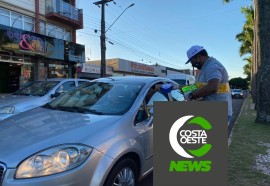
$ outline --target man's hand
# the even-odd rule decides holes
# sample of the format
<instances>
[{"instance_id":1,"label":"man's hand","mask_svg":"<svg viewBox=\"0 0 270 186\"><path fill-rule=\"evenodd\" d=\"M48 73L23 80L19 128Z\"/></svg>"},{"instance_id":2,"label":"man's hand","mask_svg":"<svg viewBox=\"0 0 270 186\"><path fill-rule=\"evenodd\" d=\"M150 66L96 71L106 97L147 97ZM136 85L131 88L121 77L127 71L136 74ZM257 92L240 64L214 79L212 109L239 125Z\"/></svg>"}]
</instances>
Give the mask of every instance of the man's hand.
<instances>
[{"instance_id":1,"label":"man's hand","mask_svg":"<svg viewBox=\"0 0 270 186\"><path fill-rule=\"evenodd\" d=\"M188 94L184 94L184 99L187 101L191 101Z\"/></svg>"}]
</instances>

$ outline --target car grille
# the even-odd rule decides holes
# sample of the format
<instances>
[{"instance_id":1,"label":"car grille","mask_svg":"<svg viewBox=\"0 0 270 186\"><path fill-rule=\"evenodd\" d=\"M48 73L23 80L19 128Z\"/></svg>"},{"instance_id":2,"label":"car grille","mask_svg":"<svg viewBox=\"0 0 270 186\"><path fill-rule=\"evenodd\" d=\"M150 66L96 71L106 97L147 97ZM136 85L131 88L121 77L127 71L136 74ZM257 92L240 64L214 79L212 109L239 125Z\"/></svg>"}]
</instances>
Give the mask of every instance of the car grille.
<instances>
[{"instance_id":1,"label":"car grille","mask_svg":"<svg viewBox=\"0 0 270 186\"><path fill-rule=\"evenodd\" d=\"M2 182L4 178L4 174L6 169L5 165L0 163L0 186L2 186Z\"/></svg>"}]
</instances>

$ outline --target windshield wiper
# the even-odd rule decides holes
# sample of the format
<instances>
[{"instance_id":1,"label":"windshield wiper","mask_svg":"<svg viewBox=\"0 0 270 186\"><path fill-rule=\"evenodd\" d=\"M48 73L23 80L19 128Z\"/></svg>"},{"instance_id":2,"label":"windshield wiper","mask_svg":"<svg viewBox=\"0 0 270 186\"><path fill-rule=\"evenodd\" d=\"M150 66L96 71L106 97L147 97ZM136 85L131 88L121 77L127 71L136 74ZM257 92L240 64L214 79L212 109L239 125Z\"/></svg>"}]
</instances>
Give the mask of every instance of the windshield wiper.
<instances>
[{"instance_id":1,"label":"windshield wiper","mask_svg":"<svg viewBox=\"0 0 270 186\"><path fill-rule=\"evenodd\" d=\"M13 93L13 95L20 95L31 96L33 94L25 93Z\"/></svg>"},{"instance_id":2,"label":"windshield wiper","mask_svg":"<svg viewBox=\"0 0 270 186\"><path fill-rule=\"evenodd\" d=\"M54 106L53 108L50 104L51 103L45 103L47 104L40 106L43 108L51 109L56 110Z\"/></svg>"},{"instance_id":3,"label":"windshield wiper","mask_svg":"<svg viewBox=\"0 0 270 186\"><path fill-rule=\"evenodd\" d=\"M63 106L51 107L50 105L50 108L59 110L64 111L72 112L85 113L89 113L94 114L101 115L104 113L95 110L86 108L73 106L74 107L67 107Z\"/></svg>"},{"instance_id":4,"label":"windshield wiper","mask_svg":"<svg viewBox=\"0 0 270 186\"><path fill-rule=\"evenodd\" d=\"M103 113L99 111L97 111L93 109L86 108L82 107L77 107L73 106L72 108L77 110L78 112L83 113L90 113L100 115L104 114Z\"/></svg>"}]
</instances>

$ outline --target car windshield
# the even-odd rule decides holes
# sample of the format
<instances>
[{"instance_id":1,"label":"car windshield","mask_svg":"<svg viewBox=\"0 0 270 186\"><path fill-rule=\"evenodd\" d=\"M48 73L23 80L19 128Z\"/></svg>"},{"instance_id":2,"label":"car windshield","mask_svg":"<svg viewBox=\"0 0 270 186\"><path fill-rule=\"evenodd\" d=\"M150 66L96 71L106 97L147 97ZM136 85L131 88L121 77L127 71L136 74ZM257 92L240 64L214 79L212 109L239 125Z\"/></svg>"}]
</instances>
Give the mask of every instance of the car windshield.
<instances>
[{"instance_id":1,"label":"car windshield","mask_svg":"<svg viewBox=\"0 0 270 186\"><path fill-rule=\"evenodd\" d=\"M233 90L233 92L239 93L243 92L240 90Z\"/></svg>"},{"instance_id":2,"label":"car windshield","mask_svg":"<svg viewBox=\"0 0 270 186\"><path fill-rule=\"evenodd\" d=\"M85 113L89 113L101 115L121 115L127 112L130 108L136 99L139 93L144 85L144 83L139 83L135 82L131 83L126 83L118 82L112 81L114 82L90 82L86 83L75 89L67 93L55 100L49 104L45 105L45 108L73 112Z\"/></svg>"},{"instance_id":3,"label":"car windshield","mask_svg":"<svg viewBox=\"0 0 270 186\"><path fill-rule=\"evenodd\" d=\"M19 95L36 96L43 96L48 93L51 89L57 85L60 81L37 81L32 84L21 89L12 94L15 95Z\"/></svg>"}]
</instances>

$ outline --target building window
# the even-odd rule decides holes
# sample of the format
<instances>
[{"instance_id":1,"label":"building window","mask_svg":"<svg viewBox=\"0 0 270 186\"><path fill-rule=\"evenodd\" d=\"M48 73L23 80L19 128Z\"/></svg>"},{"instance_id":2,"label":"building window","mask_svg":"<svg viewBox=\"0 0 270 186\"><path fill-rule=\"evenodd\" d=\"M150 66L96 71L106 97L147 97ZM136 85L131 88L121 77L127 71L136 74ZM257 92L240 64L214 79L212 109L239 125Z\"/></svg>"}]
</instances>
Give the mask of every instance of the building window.
<instances>
[{"instance_id":1,"label":"building window","mask_svg":"<svg viewBox=\"0 0 270 186\"><path fill-rule=\"evenodd\" d=\"M11 21L10 26L13 27L20 29L23 29L22 15L20 14L16 14L18 13L11 12Z\"/></svg>"},{"instance_id":2,"label":"building window","mask_svg":"<svg viewBox=\"0 0 270 186\"><path fill-rule=\"evenodd\" d=\"M10 22L10 15L9 11L7 11L3 9L0 8L0 24L7 25L9 26Z\"/></svg>"},{"instance_id":3,"label":"building window","mask_svg":"<svg viewBox=\"0 0 270 186\"><path fill-rule=\"evenodd\" d=\"M40 21L39 26L40 24L40 34L45 35L46 35L46 26L44 21Z\"/></svg>"},{"instance_id":4,"label":"building window","mask_svg":"<svg viewBox=\"0 0 270 186\"><path fill-rule=\"evenodd\" d=\"M46 25L46 35L51 37L55 37L56 33L55 35L55 29L56 29L58 28L53 25L48 23Z\"/></svg>"},{"instance_id":5,"label":"building window","mask_svg":"<svg viewBox=\"0 0 270 186\"><path fill-rule=\"evenodd\" d=\"M0 8L0 24L28 31L33 32L35 32L35 22L34 18L33 18L20 14ZM52 37L69 41L72 41L72 38L71 31L62 27L53 24L47 23L44 21L40 20L39 27L40 25L40 34L45 35Z\"/></svg>"},{"instance_id":6,"label":"building window","mask_svg":"<svg viewBox=\"0 0 270 186\"><path fill-rule=\"evenodd\" d=\"M34 32L34 28L35 24L34 19L26 16L23 17L24 23L23 21L24 25L24 30L25 30L29 31Z\"/></svg>"}]
</instances>

